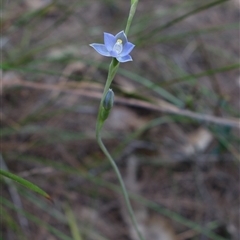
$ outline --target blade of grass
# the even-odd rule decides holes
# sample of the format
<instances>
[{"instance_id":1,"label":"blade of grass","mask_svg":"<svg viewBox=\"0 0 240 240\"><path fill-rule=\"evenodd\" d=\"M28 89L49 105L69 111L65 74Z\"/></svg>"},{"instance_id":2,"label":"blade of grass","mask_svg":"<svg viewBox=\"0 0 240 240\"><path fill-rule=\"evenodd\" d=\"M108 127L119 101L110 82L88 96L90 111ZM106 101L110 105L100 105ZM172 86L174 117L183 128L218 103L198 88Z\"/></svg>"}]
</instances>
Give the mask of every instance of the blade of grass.
<instances>
[{"instance_id":1,"label":"blade of grass","mask_svg":"<svg viewBox=\"0 0 240 240\"><path fill-rule=\"evenodd\" d=\"M4 178L5 182L8 186L8 189L12 200L15 206L19 208L20 209L24 208L23 207L22 201L20 197L16 187L14 183L11 179L7 178ZM27 233L29 230L29 225L27 219L22 216L19 214L17 214L19 225L21 226L23 233ZM2 155L1 153L0 156L0 164L1 168L5 171L8 171L8 168L6 164Z\"/></svg>"},{"instance_id":2,"label":"blade of grass","mask_svg":"<svg viewBox=\"0 0 240 240\"><path fill-rule=\"evenodd\" d=\"M77 222L77 221L73 212L69 205L68 204L65 208L65 213L67 218L68 224L70 228L73 239L74 240L83 240L83 239L79 230L79 228Z\"/></svg>"},{"instance_id":3,"label":"blade of grass","mask_svg":"<svg viewBox=\"0 0 240 240\"><path fill-rule=\"evenodd\" d=\"M52 25L45 29L34 38L33 41L36 42L34 41L38 42L44 38L46 38L51 32L62 24L66 21L68 17L70 17L73 12L77 8L79 4L85 4L88 2L82 1L77 1L75 2L69 6L69 2L67 6L62 6L63 8L62 14L63 13L61 17L52 24Z\"/></svg>"},{"instance_id":4,"label":"blade of grass","mask_svg":"<svg viewBox=\"0 0 240 240\"><path fill-rule=\"evenodd\" d=\"M4 228L6 226L9 232L10 231L11 231L15 233L19 240L28 240L26 236L24 234L18 222L17 222L15 217L10 214L9 213L6 208L1 208L1 216L5 216L3 217L1 217L1 227ZM0 239L3 240L3 238L1 238L1 233L0 235Z\"/></svg>"},{"instance_id":5,"label":"blade of grass","mask_svg":"<svg viewBox=\"0 0 240 240\"><path fill-rule=\"evenodd\" d=\"M60 223L67 224L68 222L66 218L65 214L62 213L58 208L54 208L45 201L41 200L43 199L38 198L30 192L28 192L24 190L25 191L21 191L22 196L26 199L28 200L43 211L51 216ZM84 235L94 239L105 240L110 240L103 236L91 226L92 227L86 227L84 224L83 226L79 225L79 229Z\"/></svg>"},{"instance_id":6,"label":"blade of grass","mask_svg":"<svg viewBox=\"0 0 240 240\"><path fill-rule=\"evenodd\" d=\"M210 76L216 74L216 73L220 73L230 71L236 69L238 69L240 67L240 63L237 63L233 64L219 68L209 70L201 72L196 74L186 75L175 79L167 80L166 79L166 83L162 83L163 87L167 87L171 85L181 83L187 81L189 81L206 76Z\"/></svg>"},{"instance_id":7,"label":"blade of grass","mask_svg":"<svg viewBox=\"0 0 240 240\"><path fill-rule=\"evenodd\" d=\"M171 35L165 35L157 37L157 36L153 39L150 41L145 43L144 45L147 46L147 44L151 45L154 43L162 43L171 41L175 41L180 40L184 38L196 36L206 34L212 34L216 32L227 31L229 31L235 29L239 29L239 23L228 23L228 24L217 26L199 29L191 31L183 32Z\"/></svg>"},{"instance_id":8,"label":"blade of grass","mask_svg":"<svg viewBox=\"0 0 240 240\"><path fill-rule=\"evenodd\" d=\"M179 223L205 235L214 240L228 240L214 233L210 230L206 228L204 228L200 225L199 224L187 219L179 214L164 207L159 204L156 203L141 196L134 194L129 193L131 198L140 203L141 203L147 207ZM53 161L41 158L37 158L33 156L22 155L17 157L23 161L28 161L30 160L31 162L35 161L39 163L41 163L45 165L54 167L54 168L64 172L67 174L71 174L79 176L99 186L105 187L115 192L120 193L121 193L121 191L120 187L116 185L106 181L101 178L92 175L85 172L81 172L78 170L74 168L65 165L61 163L56 163L56 161Z\"/></svg>"},{"instance_id":9,"label":"blade of grass","mask_svg":"<svg viewBox=\"0 0 240 240\"><path fill-rule=\"evenodd\" d=\"M184 104L181 100L177 98L167 91L161 87L157 84L152 82L146 78L130 71L120 68L119 69L119 74L120 74L125 77L129 78L152 90L157 93L164 98L170 102L174 104L179 107L183 107L184 105Z\"/></svg>"},{"instance_id":10,"label":"blade of grass","mask_svg":"<svg viewBox=\"0 0 240 240\"><path fill-rule=\"evenodd\" d=\"M39 218L34 215L33 215L28 212L24 211L21 209L16 208L11 202L4 198L1 198L0 201L1 204L8 208L16 211L23 215L31 221L38 225L43 227L49 231L51 233L57 237L57 239L64 240L73 240L72 238L66 235L62 232L48 224L44 221L40 220Z\"/></svg>"},{"instance_id":11,"label":"blade of grass","mask_svg":"<svg viewBox=\"0 0 240 240\"><path fill-rule=\"evenodd\" d=\"M51 201L52 201L50 196L43 190L34 184L18 176L7 171L5 171L1 169L0 170L0 175L1 175L10 179L19 183L25 187L43 196L47 199Z\"/></svg>"},{"instance_id":12,"label":"blade of grass","mask_svg":"<svg viewBox=\"0 0 240 240\"><path fill-rule=\"evenodd\" d=\"M178 99L156 83L153 83L149 80L139 75L126 70L120 68L119 73L126 77L127 77L145 86L146 87L151 89L156 92L170 102L171 102L180 107L181 107L185 104L180 100ZM239 63L235 63L221 68L213 69L209 70L196 74L187 75L174 79L166 81L168 83L161 83L163 87L166 87L170 85L180 83L184 81L190 81L204 76L208 76L223 72L231 71L231 70L239 68L240 64ZM9 66L2 64L4 65L0 65L0 67L4 70L8 70L12 69L22 71L31 72L50 75L56 75L60 76L61 74L57 72L39 70L34 68L17 68Z\"/></svg>"},{"instance_id":13,"label":"blade of grass","mask_svg":"<svg viewBox=\"0 0 240 240\"><path fill-rule=\"evenodd\" d=\"M189 7L193 5L196 5L196 2L190 0L186 0L178 3L177 2L172 6L167 6L169 7L165 9L161 9L161 11L162 12L153 14L152 12L148 12L144 11L144 15L137 15L136 18L137 20L132 27L131 31L131 35L133 35L137 37L141 35L141 34L146 31L144 30L149 28L153 22L161 22L164 17L170 16L174 16L178 10L184 10Z\"/></svg>"},{"instance_id":14,"label":"blade of grass","mask_svg":"<svg viewBox=\"0 0 240 240\"><path fill-rule=\"evenodd\" d=\"M55 3L50 3L45 6L36 10L30 11L29 11L25 13L20 16L15 21L12 25L18 28L19 27L27 27L25 26L31 23L32 25L34 21L35 20L40 17L45 15L49 10L51 7L55 5ZM15 30L17 28L15 28L11 30Z\"/></svg>"},{"instance_id":15,"label":"blade of grass","mask_svg":"<svg viewBox=\"0 0 240 240\"><path fill-rule=\"evenodd\" d=\"M223 3L230 0L219 0L207 4L203 6L197 8L188 12L189 13L183 14L183 15L172 20L161 26L157 27L153 30L151 32L151 38L155 37L155 35L159 33L165 29L170 27L183 20L190 16L198 13L205 10L215 6ZM142 37L141 37L137 40L139 41L138 44L139 46L141 43L148 42L149 40L149 35Z\"/></svg>"},{"instance_id":16,"label":"blade of grass","mask_svg":"<svg viewBox=\"0 0 240 240\"><path fill-rule=\"evenodd\" d=\"M171 102L180 107L184 106L183 102L175 97L171 94L156 84L145 78L129 71L121 69L119 69L119 73L123 75L124 76L128 77L137 82L145 86L146 87L151 89L156 92L170 102ZM34 69L30 68L17 68L9 66L8 66L4 64L0 66L3 70L15 69L16 70L30 72L39 73L43 74L42 73L50 75L62 75L59 73L50 71Z\"/></svg>"}]
</instances>

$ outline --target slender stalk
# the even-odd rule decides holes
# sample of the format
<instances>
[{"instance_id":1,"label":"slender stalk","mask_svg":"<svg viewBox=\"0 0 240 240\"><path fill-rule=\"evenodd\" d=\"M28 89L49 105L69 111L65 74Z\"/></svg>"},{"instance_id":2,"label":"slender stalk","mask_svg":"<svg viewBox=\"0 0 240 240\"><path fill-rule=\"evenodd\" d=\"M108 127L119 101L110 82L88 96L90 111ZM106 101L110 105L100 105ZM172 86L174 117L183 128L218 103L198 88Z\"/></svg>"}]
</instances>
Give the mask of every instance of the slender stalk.
<instances>
[{"instance_id":1,"label":"slender stalk","mask_svg":"<svg viewBox=\"0 0 240 240\"><path fill-rule=\"evenodd\" d=\"M145 240L141 234L137 226L137 222L132 208L131 205L127 191L121 175L116 164L108 151L103 143L101 139L101 131L104 122L101 119L102 104L106 94L110 86L119 66L119 62L115 59L112 59L111 63L110 63L108 75L104 90L100 104L98 114L96 126L96 137L98 144L110 162L115 172L120 183L128 211L135 229L138 235L140 240Z\"/></svg>"},{"instance_id":2,"label":"slender stalk","mask_svg":"<svg viewBox=\"0 0 240 240\"><path fill-rule=\"evenodd\" d=\"M145 240L140 232L138 228L136 219L130 202L128 193L127 191L121 175L116 164L106 148L101 139L100 132L97 136L97 141L101 149L107 157L111 164L118 178L126 204L127 208L128 211L135 229L137 233L140 240Z\"/></svg>"},{"instance_id":3,"label":"slender stalk","mask_svg":"<svg viewBox=\"0 0 240 240\"><path fill-rule=\"evenodd\" d=\"M119 181L129 214L132 221L134 227L140 240L145 240L142 235L138 228L136 219L130 202L128 193L126 189L125 185L120 172L115 162L106 148L102 141L101 136L101 130L103 126L105 120L101 116L103 110L103 102L112 82L117 71L119 66L119 62L114 58L113 58L110 64L108 74L107 80L105 85L102 97L99 108L96 126L96 135L97 141L101 149L104 153L110 162L116 174ZM126 36L128 34L131 23L137 7L138 0L131 0L131 6L125 32Z\"/></svg>"},{"instance_id":4,"label":"slender stalk","mask_svg":"<svg viewBox=\"0 0 240 240\"><path fill-rule=\"evenodd\" d=\"M104 89L103 93L99 107L98 115L97 117L96 130L96 134L97 136L99 131L100 132L103 125L103 122L101 120L101 116L102 104L106 94L110 86L117 71L119 66L119 62L114 58L113 58L109 66L108 76L107 79Z\"/></svg>"},{"instance_id":5,"label":"slender stalk","mask_svg":"<svg viewBox=\"0 0 240 240\"><path fill-rule=\"evenodd\" d=\"M127 24L125 30L125 34L128 35L129 29L131 25L133 17L134 17L138 2L138 0L131 0L131 6L128 19L127 22Z\"/></svg>"}]
</instances>

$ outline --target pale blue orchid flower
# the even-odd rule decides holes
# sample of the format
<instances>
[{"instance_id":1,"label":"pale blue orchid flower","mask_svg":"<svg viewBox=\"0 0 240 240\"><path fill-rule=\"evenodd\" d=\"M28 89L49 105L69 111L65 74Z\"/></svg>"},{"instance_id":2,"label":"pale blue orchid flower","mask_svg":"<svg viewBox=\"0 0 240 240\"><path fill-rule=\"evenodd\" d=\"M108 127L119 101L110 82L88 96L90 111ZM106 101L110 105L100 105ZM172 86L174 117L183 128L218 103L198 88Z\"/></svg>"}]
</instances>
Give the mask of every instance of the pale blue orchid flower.
<instances>
[{"instance_id":1,"label":"pale blue orchid flower","mask_svg":"<svg viewBox=\"0 0 240 240\"><path fill-rule=\"evenodd\" d=\"M128 42L126 34L122 31L115 35L115 36L109 33L104 33L104 44L102 44L94 43L89 45L94 48L98 53L104 56L117 58L116 59L120 62L125 62L132 61L132 57L128 54L134 49L135 45L129 42Z\"/></svg>"}]
</instances>

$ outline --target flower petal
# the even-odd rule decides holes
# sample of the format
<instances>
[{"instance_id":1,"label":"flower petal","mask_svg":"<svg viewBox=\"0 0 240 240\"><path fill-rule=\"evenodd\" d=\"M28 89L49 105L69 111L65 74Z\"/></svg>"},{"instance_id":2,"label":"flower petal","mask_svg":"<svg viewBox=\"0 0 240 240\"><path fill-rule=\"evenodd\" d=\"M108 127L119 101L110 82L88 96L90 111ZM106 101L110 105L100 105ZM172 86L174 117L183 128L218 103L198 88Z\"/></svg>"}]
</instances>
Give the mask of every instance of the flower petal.
<instances>
[{"instance_id":1,"label":"flower petal","mask_svg":"<svg viewBox=\"0 0 240 240\"><path fill-rule=\"evenodd\" d=\"M115 57L120 56L114 51L110 51L110 56L117 58Z\"/></svg>"},{"instance_id":2,"label":"flower petal","mask_svg":"<svg viewBox=\"0 0 240 240\"><path fill-rule=\"evenodd\" d=\"M124 56L129 54L133 49L135 46L135 45L129 42L128 42L123 46L123 50L120 54L120 56Z\"/></svg>"},{"instance_id":3,"label":"flower petal","mask_svg":"<svg viewBox=\"0 0 240 240\"><path fill-rule=\"evenodd\" d=\"M133 61L132 57L129 55L128 55L121 57L122 56L117 57L117 60L120 62L124 62Z\"/></svg>"},{"instance_id":4,"label":"flower petal","mask_svg":"<svg viewBox=\"0 0 240 240\"><path fill-rule=\"evenodd\" d=\"M116 42L116 38L114 37L115 36L109 33L105 33L104 31L104 43L106 47L109 52L113 49L113 47Z\"/></svg>"},{"instance_id":5,"label":"flower petal","mask_svg":"<svg viewBox=\"0 0 240 240\"><path fill-rule=\"evenodd\" d=\"M124 46L126 42L127 43L128 42L126 34L125 35L124 31L123 31L119 32L119 33L115 35L116 40L119 39L121 39L123 43Z\"/></svg>"},{"instance_id":6,"label":"flower petal","mask_svg":"<svg viewBox=\"0 0 240 240\"><path fill-rule=\"evenodd\" d=\"M109 56L107 57L111 56L109 52L105 46L104 44L100 44L94 43L89 45L94 48L98 53L104 56Z\"/></svg>"}]
</instances>

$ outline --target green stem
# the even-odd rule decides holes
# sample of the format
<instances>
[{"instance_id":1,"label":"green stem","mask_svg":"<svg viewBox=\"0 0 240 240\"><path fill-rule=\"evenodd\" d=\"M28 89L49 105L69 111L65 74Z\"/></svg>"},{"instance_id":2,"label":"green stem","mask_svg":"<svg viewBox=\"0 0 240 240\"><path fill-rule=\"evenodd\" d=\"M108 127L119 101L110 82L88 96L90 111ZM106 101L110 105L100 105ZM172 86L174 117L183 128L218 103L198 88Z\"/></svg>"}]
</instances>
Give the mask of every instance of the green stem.
<instances>
[{"instance_id":1,"label":"green stem","mask_svg":"<svg viewBox=\"0 0 240 240\"><path fill-rule=\"evenodd\" d=\"M108 76L107 79L104 89L101 101L99 107L97 119L96 128L96 137L99 133L97 132L100 132L103 125L103 123L101 119L101 116L102 104L106 94L112 82L117 71L119 66L119 62L114 58L113 58L109 66Z\"/></svg>"},{"instance_id":2,"label":"green stem","mask_svg":"<svg viewBox=\"0 0 240 240\"><path fill-rule=\"evenodd\" d=\"M105 85L104 90L100 104L98 114L96 126L96 138L99 145L101 149L107 157L111 164L117 176L120 183L128 211L132 221L140 240L145 240L142 236L137 226L137 222L135 218L133 210L131 206L128 194L124 183L121 175L116 164L115 163L113 159L107 150L101 139L101 131L104 122L101 119L102 104L106 94L111 84L119 66L119 62L114 58L113 58L110 64L109 69L107 80Z\"/></svg>"},{"instance_id":3,"label":"green stem","mask_svg":"<svg viewBox=\"0 0 240 240\"><path fill-rule=\"evenodd\" d=\"M131 25L133 17L134 17L138 2L138 0L132 0L131 2L131 6L128 18L127 23L125 30L125 34L128 35L129 29Z\"/></svg>"},{"instance_id":4,"label":"green stem","mask_svg":"<svg viewBox=\"0 0 240 240\"><path fill-rule=\"evenodd\" d=\"M128 211L135 229L138 235L139 239L144 240L145 240L140 232L138 228L136 219L130 202L128 193L127 191L121 175L116 164L106 148L101 139L100 132L98 132L97 137L97 141L101 149L107 157L109 160L118 178L126 204Z\"/></svg>"},{"instance_id":5,"label":"green stem","mask_svg":"<svg viewBox=\"0 0 240 240\"><path fill-rule=\"evenodd\" d=\"M101 149L104 153L110 162L116 174L119 181L129 214L132 221L134 227L140 240L145 240L142 235L138 228L136 219L129 199L129 196L124 183L121 175L116 164L106 148L102 141L101 136L101 130L103 126L105 119L104 120L101 118L101 114L103 109L103 102L112 82L117 71L119 66L119 62L114 58L113 58L110 64L108 74L107 80L105 85L102 97L99 108L96 126L96 135L97 141ZM135 13L138 2L138 0L131 0L131 6L129 15L125 32L126 36L128 34L129 30L133 17Z\"/></svg>"}]
</instances>

